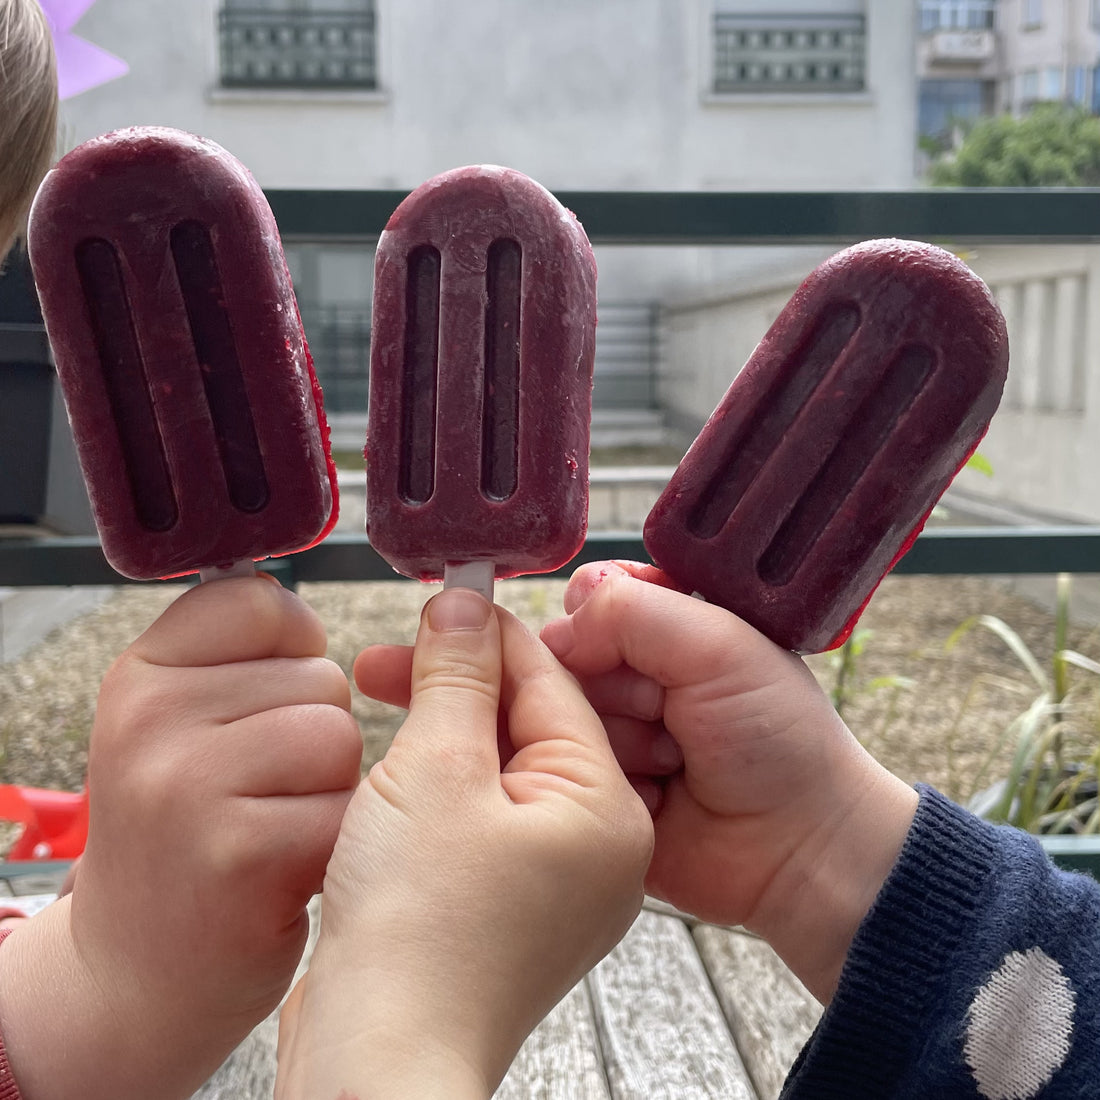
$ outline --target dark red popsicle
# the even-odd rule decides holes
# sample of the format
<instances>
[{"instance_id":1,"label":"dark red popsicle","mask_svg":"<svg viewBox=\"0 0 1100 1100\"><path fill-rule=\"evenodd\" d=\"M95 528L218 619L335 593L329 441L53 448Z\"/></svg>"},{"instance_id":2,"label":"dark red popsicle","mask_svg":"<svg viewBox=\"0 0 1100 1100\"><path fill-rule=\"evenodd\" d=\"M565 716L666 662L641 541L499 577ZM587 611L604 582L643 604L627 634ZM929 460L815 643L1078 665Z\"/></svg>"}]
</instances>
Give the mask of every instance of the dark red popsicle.
<instances>
[{"instance_id":1,"label":"dark red popsicle","mask_svg":"<svg viewBox=\"0 0 1100 1100\"><path fill-rule=\"evenodd\" d=\"M1005 321L985 284L954 255L928 244L879 239L848 248L826 261L805 280L736 378L651 511L644 528L644 542L654 561L681 585L738 614L782 646L800 652L823 651L843 642L878 583L914 540L935 503L981 439L999 403L1009 365Z\"/></svg>"},{"instance_id":2,"label":"dark red popsicle","mask_svg":"<svg viewBox=\"0 0 1100 1100\"><path fill-rule=\"evenodd\" d=\"M492 578L549 571L571 559L583 541L587 525L589 441L596 310L596 272L591 247L578 221L545 189L519 172L495 166L470 166L445 173L421 185L398 206L380 239L376 256L367 447L367 531L371 543L398 572L424 580L440 580L456 568L464 568L462 583L491 590ZM485 584L469 579L481 572Z\"/></svg>"},{"instance_id":3,"label":"dark red popsicle","mask_svg":"<svg viewBox=\"0 0 1100 1100\"><path fill-rule=\"evenodd\" d=\"M29 252L67 409L105 555L118 572L140 580L176 575L292 552L322 539L336 519L336 484L322 404L273 216L259 186L237 160L212 141L167 128L139 127L106 134L74 149L46 176L31 213Z\"/></svg>"}]
</instances>

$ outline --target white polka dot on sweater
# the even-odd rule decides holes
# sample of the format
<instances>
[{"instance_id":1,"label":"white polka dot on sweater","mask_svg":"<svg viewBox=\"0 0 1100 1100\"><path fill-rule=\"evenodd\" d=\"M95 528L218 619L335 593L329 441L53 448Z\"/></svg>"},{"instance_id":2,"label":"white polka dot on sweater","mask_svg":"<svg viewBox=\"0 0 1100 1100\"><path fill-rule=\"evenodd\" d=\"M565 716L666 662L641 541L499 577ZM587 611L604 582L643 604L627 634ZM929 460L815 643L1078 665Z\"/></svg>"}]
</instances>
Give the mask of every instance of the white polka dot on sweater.
<instances>
[{"instance_id":1,"label":"white polka dot on sweater","mask_svg":"<svg viewBox=\"0 0 1100 1100\"><path fill-rule=\"evenodd\" d=\"M1024 952L1011 952L977 993L968 1011L968 1023L964 1053L982 1096L988 1100L1031 1100L1052 1078L1068 1057L1073 1033L1075 995L1059 964L1037 947Z\"/></svg>"}]
</instances>

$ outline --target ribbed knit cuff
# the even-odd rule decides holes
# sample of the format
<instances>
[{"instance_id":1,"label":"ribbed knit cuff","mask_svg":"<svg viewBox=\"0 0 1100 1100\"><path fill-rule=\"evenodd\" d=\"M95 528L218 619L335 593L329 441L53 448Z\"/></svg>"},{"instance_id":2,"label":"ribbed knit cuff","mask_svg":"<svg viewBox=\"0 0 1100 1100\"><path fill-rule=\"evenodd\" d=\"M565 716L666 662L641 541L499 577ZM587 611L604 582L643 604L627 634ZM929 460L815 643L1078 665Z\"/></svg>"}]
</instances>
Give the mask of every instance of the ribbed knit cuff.
<instances>
[{"instance_id":1,"label":"ribbed knit cuff","mask_svg":"<svg viewBox=\"0 0 1100 1100\"><path fill-rule=\"evenodd\" d=\"M1000 859L991 828L930 788L919 785L920 804L899 858L853 941L837 991L818 1028L793 1069L783 1096L872 1100L893 1098L899 1076L910 1066L927 1032L929 1018L938 1014L943 984L950 979L954 956Z\"/></svg>"},{"instance_id":2,"label":"ribbed knit cuff","mask_svg":"<svg viewBox=\"0 0 1100 1100\"><path fill-rule=\"evenodd\" d=\"M0 1100L22 1100L21 1094L10 1067L3 1041L3 1037L0 1033ZM8 937L13 929L0 929L0 945ZM0 965L2 965L2 957L0 957Z\"/></svg>"}]
</instances>

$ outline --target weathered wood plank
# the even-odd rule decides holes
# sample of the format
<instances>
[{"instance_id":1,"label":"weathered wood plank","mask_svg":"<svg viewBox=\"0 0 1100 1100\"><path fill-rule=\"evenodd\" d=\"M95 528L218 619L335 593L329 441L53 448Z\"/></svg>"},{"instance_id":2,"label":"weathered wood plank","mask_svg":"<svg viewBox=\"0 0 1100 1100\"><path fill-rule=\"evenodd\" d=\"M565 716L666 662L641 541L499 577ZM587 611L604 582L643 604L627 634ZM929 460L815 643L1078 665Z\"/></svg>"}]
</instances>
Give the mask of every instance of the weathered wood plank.
<instances>
[{"instance_id":1,"label":"weathered wood plank","mask_svg":"<svg viewBox=\"0 0 1100 1100\"><path fill-rule=\"evenodd\" d=\"M757 1100L755 1094L690 933L680 919L643 911L620 945L589 974L588 981L612 1098L619 1100Z\"/></svg>"},{"instance_id":2,"label":"weathered wood plank","mask_svg":"<svg viewBox=\"0 0 1100 1100\"><path fill-rule=\"evenodd\" d=\"M821 1006L790 971L766 942L747 933L701 924L694 928L693 935L741 1055L759 1094L760 1100L776 1100L792 1063L820 1018Z\"/></svg>"},{"instance_id":3,"label":"weathered wood plank","mask_svg":"<svg viewBox=\"0 0 1100 1100\"><path fill-rule=\"evenodd\" d=\"M597 1033L586 986L582 981L561 1001L525 1042L507 1075L494 1096L495 1100L610 1100L610 1094L599 1049Z\"/></svg>"}]
</instances>

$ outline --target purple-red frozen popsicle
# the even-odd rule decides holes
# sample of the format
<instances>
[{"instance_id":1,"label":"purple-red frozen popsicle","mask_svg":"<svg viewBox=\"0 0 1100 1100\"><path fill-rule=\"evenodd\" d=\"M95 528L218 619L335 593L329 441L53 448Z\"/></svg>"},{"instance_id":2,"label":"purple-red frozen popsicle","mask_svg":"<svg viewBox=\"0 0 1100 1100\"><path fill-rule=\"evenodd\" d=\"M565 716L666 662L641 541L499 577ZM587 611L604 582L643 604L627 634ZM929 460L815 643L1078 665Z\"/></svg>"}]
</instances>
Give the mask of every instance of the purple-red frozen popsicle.
<instances>
[{"instance_id":1,"label":"purple-red frozen popsicle","mask_svg":"<svg viewBox=\"0 0 1100 1100\"><path fill-rule=\"evenodd\" d=\"M167 128L141 127L105 134L74 149L47 175L33 206L29 234L29 252L68 414L105 555L116 571L138 580L173 576L286 554L315 543L336 521L336 482L322 405L273 215L261 190L243 165L212 141Z\"/></svg>"},{"instance_id":2,"label":"purple-red frozen popsicle","mask_svg":"<svg viewBox=\"0 0 1100 1100\"><path fill-rule=\"evenodd\" d=\"M912 543L941 494L980 441L999 403L1008 367L1008 341L1003 317L985 285L958 258L935 246L900 240L877 240L846 249L825 262L806 279L769 330L700 433L647 518L643 540L654 561L679 584L738 614L782 646L800 652L820 652L843 642L878 583Z\"/></svg>"},{"instance_id":3,"label":"purple-red frozen popsicle","mask_svg":"<svg viewBox=\"0 0 1100 1100\"><path fill-rule=\"evenodd\" d=\"M380 239L376 256L367 447L367 531L371 544L395 570L415 578L465 584L491 593L492 579L553 570L572 558L583 541L587 525L589 444L596 307L596 270L591 248L580 224L550 193L521 173L494 165L454 169L426 182L399 204Z\"/></svg>"}]
</instances>

